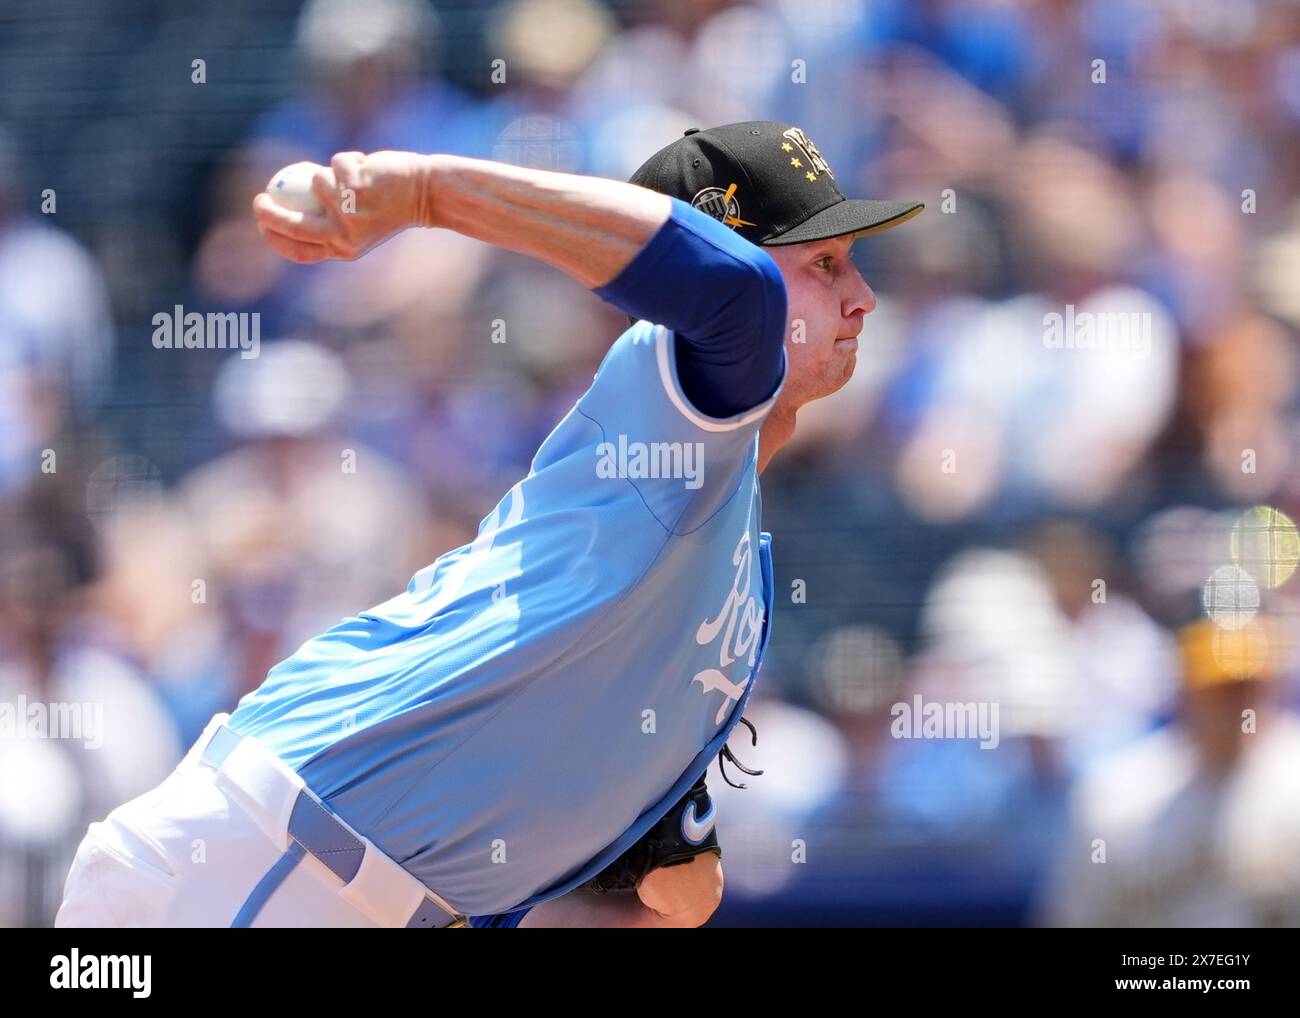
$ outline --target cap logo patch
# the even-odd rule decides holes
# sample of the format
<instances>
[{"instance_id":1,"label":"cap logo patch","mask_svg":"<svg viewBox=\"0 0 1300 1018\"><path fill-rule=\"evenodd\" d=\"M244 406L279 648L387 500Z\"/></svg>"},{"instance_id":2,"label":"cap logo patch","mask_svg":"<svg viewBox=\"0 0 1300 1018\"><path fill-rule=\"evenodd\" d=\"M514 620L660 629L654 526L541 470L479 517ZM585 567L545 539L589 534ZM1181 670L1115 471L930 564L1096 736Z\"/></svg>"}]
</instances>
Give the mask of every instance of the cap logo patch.
<instances>
[{"instance_id":1,"label":"cap logo patch","mask_svg":"<svg viewBox=\"0 0 1300 1018\"><path fill-rule=\"evenodd\" d=\"M740 226L752 226L757 225L740 218L739 205L734 196L738 186L733 183L727 189L711 186L698 191L690 202L692 206L733 229Z\"/></svg>"},{"instance_id":2,"label":"cap logo patch","mask_svg":"<svg viewBox=\"0 0 1300 1018\"><path fill-rule=\"evenodd\" d=\"M816 180L818 174L824 173L833 179L833 173L821 153L800 128L792 127L782 133L782 137L788 140L781 145L782 150L792 154L790 160L791 165L802 172L803 176L811 182ZM793 154L797 148L799 154Z\"/></svg>"}]
</instances>

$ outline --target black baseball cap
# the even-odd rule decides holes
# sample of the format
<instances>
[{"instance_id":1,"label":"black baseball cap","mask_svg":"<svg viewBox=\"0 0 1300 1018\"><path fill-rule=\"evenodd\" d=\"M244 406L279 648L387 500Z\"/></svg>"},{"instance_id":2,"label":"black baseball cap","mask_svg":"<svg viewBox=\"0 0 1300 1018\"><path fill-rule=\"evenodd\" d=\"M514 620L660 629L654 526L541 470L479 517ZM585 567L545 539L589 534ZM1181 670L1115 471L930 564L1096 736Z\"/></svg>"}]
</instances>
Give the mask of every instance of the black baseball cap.
<instances>
[{"instance_id":1,"label":"black baseball cap","mask_svg":"<svg viewBox=\"0 0 1300 1018\"><path fill-rule=\"evenodd\" d=\"M924 208L923 202L849 199L841 192L825 159L800 128L772 121L752 121L705 129L691 128L680 138L650 157L631 178L629 182L680 199L732 227L754 244L773 246L795 244L847 235L860 236L887 229L911 219Z\"/></svg>"}]
</instances>

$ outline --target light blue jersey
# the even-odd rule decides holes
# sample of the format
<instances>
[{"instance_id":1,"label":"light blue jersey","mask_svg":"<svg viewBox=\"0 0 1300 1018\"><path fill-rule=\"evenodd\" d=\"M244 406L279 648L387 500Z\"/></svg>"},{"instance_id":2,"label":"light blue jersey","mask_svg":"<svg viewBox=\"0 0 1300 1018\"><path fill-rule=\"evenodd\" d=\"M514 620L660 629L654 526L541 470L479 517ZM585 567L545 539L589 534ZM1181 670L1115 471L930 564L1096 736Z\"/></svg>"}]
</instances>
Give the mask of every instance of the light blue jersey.
<instances>
[{"instance_id":1,"label":"light blue jersey","mask_svg":"<svg viewBox=\"0 0 1300 1018\"><path fill-rule=\"evenodd\" d=\"M776 397L729 420L705 418L689 404L679 385L672 331L640 320L613 344L588 390L540 447L527 476L505 494L470 544L449 552L415 576L403 593L307 642L239 703L228 724L270 746L338 814L460 911L470 915L502 913L553 898L587 880L641 837L695 782L739 720L767 644L773 592L768 537L761 532L757 453L759 426Z\"/></svg>"}]
</instances>

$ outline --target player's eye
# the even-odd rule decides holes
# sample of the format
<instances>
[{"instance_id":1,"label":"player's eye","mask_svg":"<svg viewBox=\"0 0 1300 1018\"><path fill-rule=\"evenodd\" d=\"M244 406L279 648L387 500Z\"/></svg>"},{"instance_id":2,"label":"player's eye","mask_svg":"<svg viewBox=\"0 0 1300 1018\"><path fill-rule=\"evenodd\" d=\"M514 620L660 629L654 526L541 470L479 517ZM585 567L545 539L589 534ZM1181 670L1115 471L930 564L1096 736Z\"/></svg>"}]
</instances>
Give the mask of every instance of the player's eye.
<instances>
[{"instance_id":1,"label":"player's eye","mask_svg":"<svg viewBox=\"0 0 1300 1018\"><path fill-rule=\"evenodd\" d=\"M830 271L831 265L833 261L833 256L828 254L817 259L813 264L817 267L826 271Z\"/></svg>"}]
</instances>

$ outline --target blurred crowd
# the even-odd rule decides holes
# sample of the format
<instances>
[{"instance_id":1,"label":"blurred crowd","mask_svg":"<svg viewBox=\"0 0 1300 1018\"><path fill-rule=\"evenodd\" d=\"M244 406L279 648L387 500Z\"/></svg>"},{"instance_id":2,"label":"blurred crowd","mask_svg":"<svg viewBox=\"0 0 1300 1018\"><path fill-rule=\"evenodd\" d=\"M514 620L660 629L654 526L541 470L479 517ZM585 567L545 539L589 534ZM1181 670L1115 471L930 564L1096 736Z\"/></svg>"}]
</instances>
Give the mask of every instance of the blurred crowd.
<instances>
[{"instance_id":1,"label":"blurred crowd","mask_svg":"<svg viewBox=\"0 0 1300 1018\"><path fill-rule=\"evenodd\" d=\"M856 376L844 393L802 412L795 441L762 478L779 595L771 646L735 755L763 773L734 790L713 772L729 892L716 924L1300 925L1300 654L1297 649L1300 476L1300 4L1284 0L513 0L492 4L436 0L234 0L177 13L166 3L120 0L85 9L17 0L0 41L0 704L102 704L92 738L57 738L0 722L0 925L49 924L83 827L164 778L215 711L227 710L307 637L394 594L417 569L467 540L579 393L626 319L553 269L445 232L406 232L358 262L292 267L260 242L249 201L280 165L351 149L441 151L621 179L687 127L769 118L802 126L850 196L923 199L928 210L904 229L859 240L853 254L881 301L865 325ZM150 320L180 305L187 311L259 312L261 352L156 349ZM912 703L997 705L997 741L918 736L897 718ZM1048 342L1051 317L1138 322L1126 343Z\"/></svg>"}]
</instances>

